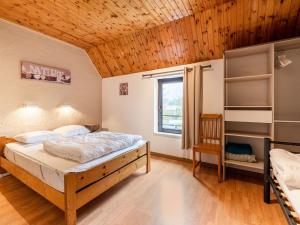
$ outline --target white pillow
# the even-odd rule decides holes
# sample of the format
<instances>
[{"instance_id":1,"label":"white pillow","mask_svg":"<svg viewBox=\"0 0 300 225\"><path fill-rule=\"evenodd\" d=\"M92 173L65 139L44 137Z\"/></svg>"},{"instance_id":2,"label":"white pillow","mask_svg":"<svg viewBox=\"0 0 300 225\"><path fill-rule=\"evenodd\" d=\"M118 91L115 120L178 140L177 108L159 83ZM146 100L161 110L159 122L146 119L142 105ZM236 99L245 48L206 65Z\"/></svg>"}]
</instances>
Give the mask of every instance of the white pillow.
<instances>
[{"instance_id":1,"label":"white pillow","mask_svg":"<svg viewBox=\"0 0 300 225\"><path fill-rule=\"evenodd\" d=\"M85 134L90 133L90 130L85 127L81 125L66 125L68 126L63 126L53 130L55 132L63 136L64 137L70 137L78 135L82 135Z\"/></svg>"},{"instance_id":2,"label":"white pillow","mask_svg":"<svg viewBox=\"0 0 300 225\"><path fill-rule=\"evenodd\" d=\"M28 132L17 135L14 137L13 138L17 141L22 143L29 144L40 143L46 140L58 138L59 136L58 134L52 131L35 131L31 132Z\"/></svg>"}]
</instances>

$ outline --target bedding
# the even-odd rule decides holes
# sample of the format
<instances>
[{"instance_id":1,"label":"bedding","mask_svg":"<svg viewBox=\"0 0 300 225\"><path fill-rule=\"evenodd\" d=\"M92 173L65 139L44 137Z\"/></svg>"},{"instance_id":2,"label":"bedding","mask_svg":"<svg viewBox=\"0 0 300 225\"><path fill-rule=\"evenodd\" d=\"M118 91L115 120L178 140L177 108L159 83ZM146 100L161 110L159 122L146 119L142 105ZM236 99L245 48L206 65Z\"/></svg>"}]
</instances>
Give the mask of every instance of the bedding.
<instances>
[{"instance_id":1,"label":"bedding","mask_svg":"<svg viewBox=\"0 0 300 225\"><path fill-rule=\"evenodd\" d=\"M103 131L101 132L90 133L85 135L79 135L67 138L62 138L44 141L44 150L53 155L66 159L72 160L81 163L85 163L94 159L98 158L102 156L121 149L126 148L136 143L137 141L142 140L142 137L138 135L134 135L126 134Z\"/></svg>"},{"instance_id":2,"label":"bedding","mask_svg":"<svg viewBox=\"0 0 300 225\"><path fill-rule=\"evenodd\" d=\"M292 188L300 188L300 154L295 154L282 149L272 149L270 152L270 158L274 165L276 165L276 168L278 168L278 172L280 172L282 179L285 183L288 186Z\"/></svg>"},{"instance_id":3,"label":"bedding","mask_svg":"<svg viewBox=\"0 0 300 225\"><path fill-rule=\"evenodd\" d=\"M133 145L111 153L83 164L73 161L54 156L50 154L43 149L43 144L31 144L13 143L7 144L4 150L4 154L6 159L17 165L41 180L50 186L61 192L64 192L64 174L71 172L79 172L86 171L104 163L115 158L124 153L130 152L141 147L146 144L146 141L140 140Z\"/></svg>"},{"instance_id":4,"label":"bedding","mask_svg":"<svg viewBox=\"0 0 300 225\"><path fill-rule=\"evenodd\" d=\"M53 130L55 132L59 134L64 137L73 137L73 136L86 134L92 132L89 129L84 126L80 125L66 125L68 126L63 126Z\"/></svg>"},{"instance_id":5,"label":"bedding","mask_svg":"<svg viewBox=\"0 0 300 225\"><path fill-rule=\"evenodd\" d=\"M298 215L300 215L300 188L295 188L289 187L286 183L281 170L278 165L276 161L271 156L270 160L272 165L273 170L273 174L276 178L279 183L280 186L287 197L289 201Z\"/></svg>"},{"instance_id":6,"label":"bedding","mask_svg":"<svg viewBox=\"0 0 300 225\"><path fill-rule=\"evenodd\" d=\"M252 163L256 162L256 157L255 155L241 154L237 154L226 152L225 154L225 158L229 160L233 160L243 162L248 162Z\"/></svg>"},{"instance_id":7,"label":"bedding","mask_svg":"<svg viewBox=\"0 0 300 225\"><path fill-rule=\"evenodd\" d=\"M17 135L14 137L13 138L17 141L23 143L29 144L40 143L46 140L58 138L59 136L60 135L52 131L34 131L32 132L28 132Z\"/></svg>"},{"instance_id":8,"label":"bedding","mask_svg":"<svg viewBox=\"0 0 300 225\"><path fill-rule=\"evenodd\" d=\"M247 144L234 143L228 142L225 147L226 152L228 152L233 154L237 154L250 155L252 154L252 149L251 145Z\"/></svg>"}]
</instances>

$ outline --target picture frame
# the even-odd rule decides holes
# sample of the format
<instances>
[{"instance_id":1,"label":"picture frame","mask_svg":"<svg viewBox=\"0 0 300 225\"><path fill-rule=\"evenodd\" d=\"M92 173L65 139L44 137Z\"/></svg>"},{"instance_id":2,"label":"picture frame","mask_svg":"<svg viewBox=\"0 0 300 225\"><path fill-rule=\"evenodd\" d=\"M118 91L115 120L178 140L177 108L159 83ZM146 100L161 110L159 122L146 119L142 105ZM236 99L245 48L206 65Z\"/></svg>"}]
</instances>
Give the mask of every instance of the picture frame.
<instances>
[{"instance_id":1,"label":"picture frame","mask_svg":"<svg viewBox=\"0 0 300 225\"><path fill-rule=\"evenodd\" d=\"M21 79L39 80L57 83L66 84L71 84L71 72L68 70L50 66L43 65L31 62L25 61L21 61Z\"/></svg>"},{"instance_id":2,"label":"picture frame","mask_svg":"<svg viewBox=\"0 0 300 225\"><path fill-rule=\"evenodd\" d=\"M128 95L128 83L120 83L119 90L119 95Z\"/></svg>"}]
</instances>

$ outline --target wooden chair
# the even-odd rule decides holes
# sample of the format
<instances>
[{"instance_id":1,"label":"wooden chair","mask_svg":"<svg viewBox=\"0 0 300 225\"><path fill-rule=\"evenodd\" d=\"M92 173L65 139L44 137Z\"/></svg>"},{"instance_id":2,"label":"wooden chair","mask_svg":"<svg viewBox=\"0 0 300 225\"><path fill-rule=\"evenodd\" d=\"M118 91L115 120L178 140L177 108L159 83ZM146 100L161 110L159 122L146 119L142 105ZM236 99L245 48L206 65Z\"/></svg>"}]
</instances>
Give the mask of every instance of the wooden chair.
<instances>
[{"instance_id":1,"label":"wooden chair","mask_svg":"<svg viewBox=\"0 0 300 225\"><path fill-rule=\"evenodd\" d=\"M199 124L200 122L199 138L199 142L198 144L193 146L193 175L195 178L195 170L198 165L201 165L201 153L204 153L217 155L218 161L218 181L221 182L221 172L222 150L222 136L223 131L222 122L222 115L220 114L201 114ZM199 152L200 158L199 162L196 161L196 152Z\"/></svg>"}]
</instances>

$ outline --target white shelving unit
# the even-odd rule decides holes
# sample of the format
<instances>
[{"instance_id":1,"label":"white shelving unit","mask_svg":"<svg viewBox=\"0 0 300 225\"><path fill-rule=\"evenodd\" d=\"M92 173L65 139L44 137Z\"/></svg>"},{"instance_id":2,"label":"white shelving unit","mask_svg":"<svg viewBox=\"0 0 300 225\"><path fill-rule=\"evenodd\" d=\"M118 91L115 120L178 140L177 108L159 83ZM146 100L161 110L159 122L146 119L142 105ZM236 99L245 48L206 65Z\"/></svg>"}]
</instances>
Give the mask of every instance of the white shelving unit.
<instances>
[{"instance_id":1,"label":"white shelving unit","mask_svg":"<svg viewBox=\"0 0 300 225\"><path fill-rule=\"evenodd\" d=\"M225 106L225 111L224 113L225 121L230 122L243 122L260 123L264 123L269 124L267 123L272 123L272 110L261 109L261 110L256 109L254 110L249 110L248 108L240 109L227 109Z\"/></svg>"},{"instance_id":2,"label":"white shelving unit","mask_svg":"<svg viewBox=\"0 0 300 225\"><path fill-rule=\"evenodd\" d=\"M247 76L231 77L225 78L225 82L241 82L257 80L263 80L268 79L272 77L272 74L264 74L260 75L253 75Z\"/></svg>"},{"instance_id":3,"label":"white shelving unit","mask_svg":"<svg viewBox=\"0 0 300 225\"><path fill-rule=\"evenodd\" d=\"M271 138L270 134L266 133L258 133L252 132L236 131L228 130L225 132L225 136L229 136L242 137L257 138L261 139L266 138Z\"/></svg>"},{"instance_id":4,"label":"white shelving unit","mask_svg":"<svg viewBox=\"0 0 300 225\"><path fill-rule=\"evenodd\" d=\"M248 109L246 108L251 109L260 109L258 110L268 108L272 108L272 106L270 105L254 105L250 106L248 105L230 106L227 105L223 107L227 108L231 108L234 109L241 108Z\"/></svg>"},{"instance_id":5,"label":"white shelving unit","mask_svg":"<svg viewBox=\"0 0 300 225\"><path fill-rule=\"evenodd\" d=\"M225 176L226 167L230 167L259 173L263 173L263 139L266 137L273 138L274 132L273 118L274 116L274 62L274 44L262 45L226 51L224 55L225 59L225 75L224 80L225 90L224 123L224 143L230 142L250 144L258 162L252 163L235 161L225 159L225 146L223 152L224 160L223 164L224 168L224 180Z\"/></svg>"},{"instance_id":6,"label":"white shelving unit","mask_svg":"<svg viewBox=\"0 0 300 225\"><path fill-rule=\"evenodd\" d=\"M300 78L299 74L300 56L300 38L293 39L275 43L275 56L280 55L287 55L285 56L293 62L287 66L283 68L275 68L275 76L274 87L275 92L274 115L274 139L279 141L300 142L300 105L298 99L300 95ZM289 147L294 151L300 151L300 147ZM276 146L284 148L287 146Z\"/></svg>"},{"instance_id":7,"label":"white shelving unit","mask_svg":"<svg viewBox=\"0 0 300 225\"><path fill-rule=\"evenodd\" d=\"M300 121L284 120L274 120L275 123L299 123L300 125Z\"/></svg>"},{"instance_id":8,"label":"white shelving unit","mask_svg":"<svg viewBox=\"0 0 300 225\"><path fill-rule=\"evenodd\" d=\"M259 161L252 163L239 162L231 160L224 160L223 163L224 168L229 167L255 172L263 173L263 138L270 138L279 141L300 142L300 106L298 99L300 95L300 76L299 72L300 58L300 38L296 38L279 42L231 50L224 53L225 65L225 72L224 83L225 87L224 126L224 144L230 141L240 143L247 143L251 145L254 153ZM286 55L288 59L292 60L291 64L284 68L275 68L276 57L281 54ZM300 151L300 148L295 147L292 150ZM225 158L225 148L222 155ZM224 170L224 179L225 177L225 168Z\"/></svg>"},{"instance_id":9,"label":"white shelving unit","mask_svg":"<svg viewBox=\"0 0 300 225\"><path fill-rule=\"evenodd\" d=\"M226 160L225 162L226 166L233 168L244 170L250 171L252 172L263 173L264 163L262 160L258 161L255 163L242 162L230 160Z\"/></svg>"}]
</instances>

